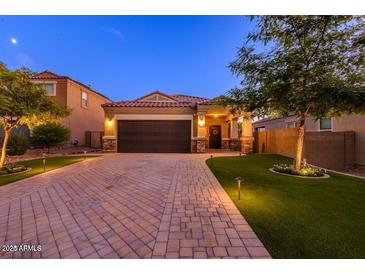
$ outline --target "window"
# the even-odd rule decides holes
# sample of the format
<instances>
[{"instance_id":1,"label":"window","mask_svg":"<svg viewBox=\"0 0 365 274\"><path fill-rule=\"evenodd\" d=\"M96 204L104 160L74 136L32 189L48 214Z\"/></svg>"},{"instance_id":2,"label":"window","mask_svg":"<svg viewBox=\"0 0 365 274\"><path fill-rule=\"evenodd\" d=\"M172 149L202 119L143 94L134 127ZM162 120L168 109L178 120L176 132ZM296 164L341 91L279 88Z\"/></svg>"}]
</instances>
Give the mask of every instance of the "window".
<instances>
[{"instance_id":1,"label":"window","mask_svg":"<svg viewBox=\"0 0 365 274\"><path fill-rule=\"evenodd\" d=\"M81 100L82 98L81 103L82 107L87 107L88 105L88 94L86 92L82 91L82 96Z\"/></svg>"},{"instance_id":2,"label":"window","mask_svg":"<svg viewBox=\"0 0 365 274\"><path fill-rule=\"evenodd\" d=\"M55 96L56 94L56 84L52 83L46 83L42 84L42 85L46 91L49 96Z\"/></svg>"},{"instance_id":3,"label":"window","mask_svg":"<svg viewBox=\"0 0 365 274\"><path fill-rule=\"evenodd\" d=\"M332 128L332 122L331 118L323 118L325 119L320 119L320 130L331 130Z\"/></svg>"},{"instance_id":4,"label":"window","mask_svg":"<svg viewBox=\"0 0 365 274\"><path fill-rule=\"evenodd\" d=\"M258 127L253 130L256 132L265 131L265 126L261 127Z\"/></svg>"},{"instance_id":5,"label":"window","mask_svg":"<svg viewBox=\"0 0 365 274\"><path fill-rule=\"evenodd\" d=\"M297 126L297 122L291 122L287 123L287 128L296 128Z\"/></svg>"}]
</instances>

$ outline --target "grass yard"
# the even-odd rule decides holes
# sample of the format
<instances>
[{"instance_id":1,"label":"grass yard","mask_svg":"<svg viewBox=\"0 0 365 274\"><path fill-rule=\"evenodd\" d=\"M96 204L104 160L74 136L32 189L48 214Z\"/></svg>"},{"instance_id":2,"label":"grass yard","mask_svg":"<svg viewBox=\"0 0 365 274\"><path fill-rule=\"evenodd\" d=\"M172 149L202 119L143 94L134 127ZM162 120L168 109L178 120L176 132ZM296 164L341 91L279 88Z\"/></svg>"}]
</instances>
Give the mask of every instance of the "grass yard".
<instances>
[{"instance_id":1,"label":"grass yard","mask_svg":"<svg viewBox=\"0 0 365 274\"><path fill-rule=\"evenodd\" d=\"M213 167L208 159L208 165L236 205L274 258L365 258L365 180L340 175L332 173L330 179L307 179L295 178L283 175L271 173L268 169L276 163L292 163L290 159L274 155L250 155L242 157L218 157L213 159ZM238 200L237 188L234 178L239 175L245 179L242 185L241 200Z\"/></svg>"},{"instance_id":2,"label":"grass yard","mask_svg":"<svg viewBox=\"0 0 365 274\"><path fill-rule=\"evenodd\" d=\"M31 168L33 169L22 173L5 175L0 176L0 186L4 185L26 178L43 173L43 163L42 159L36 159L32 160L17 162ZM60 156L58 157L50 157L46 159L46 172L52 170L68 165L76 163L82 161L86 159L94 158L96 156Z\"/></svg>"}]
</instances>

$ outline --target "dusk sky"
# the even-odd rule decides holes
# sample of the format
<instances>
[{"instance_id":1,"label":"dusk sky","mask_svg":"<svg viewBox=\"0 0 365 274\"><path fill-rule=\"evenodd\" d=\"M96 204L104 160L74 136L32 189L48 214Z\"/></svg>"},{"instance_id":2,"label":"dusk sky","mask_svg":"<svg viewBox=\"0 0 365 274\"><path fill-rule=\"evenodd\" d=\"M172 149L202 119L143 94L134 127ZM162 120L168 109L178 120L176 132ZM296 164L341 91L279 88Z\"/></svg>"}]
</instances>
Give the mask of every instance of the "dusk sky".
<instances>
[{"instance_id":1,"label":"dusk sky","mask_svg":"<svg viewBox=\"0 0 365 274\"><path fill-rule=\"evenodd\" d=\"M229 63L235 59L238 47L242 45L248 32L252 31L253 25L248 18L240 16L0 16L0 61L4 63L11 69L25 66L35 71L50 70L61 75L66 75L85 84L115 100L124 100L133 99L155 90L170 93L180 93L206 97L214 97L224 93L239 83L239 79L232 75L227 67Z\"/></svg>"}]
</instances>

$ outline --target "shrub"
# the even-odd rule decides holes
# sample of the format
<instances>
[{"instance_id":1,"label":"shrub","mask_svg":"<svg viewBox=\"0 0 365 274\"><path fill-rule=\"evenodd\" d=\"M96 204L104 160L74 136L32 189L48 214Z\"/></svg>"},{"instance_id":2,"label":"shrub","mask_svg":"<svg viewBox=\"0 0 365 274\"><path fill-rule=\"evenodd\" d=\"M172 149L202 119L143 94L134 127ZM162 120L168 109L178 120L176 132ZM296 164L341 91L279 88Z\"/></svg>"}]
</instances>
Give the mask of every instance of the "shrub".
<instances>
[{"instance_id":1,"label":"shrub","mask_svg":"<svg viewBox=\"0 0 365 274\"><path fill-rule=\"evenodd\" d=\"M21 133L15 133L10 136L9 141L7 146L9 155L22 155L27 151L28 147L28 142L25 136Z\"/></svg>"},{"instance_id":2,"label":"shrub","mask_svg":"<svg viewBox=\"0 0 365 274\"><path fill-rule=\"evenodd\" d=\"M14 164L9 164L1 168L0 169L0 175L10 174L20 172L27 170L27 167L23 165L12 163Z\"/></svg>"},{"instance_id":3,"label":"shrub","mask_svg":"<svg viewBox=\"0 0 365 274\"><path fill-rule=\"evenodd\" d=\"M55 122L51 122L49 123L43 124L38 126L34 128L31 134L31 141L33 145L47 147L48 149L48 153L50 152L50 148L54 146L62 144L70 138L70 129L66 128L60 124Z\"/></svg>"},{"instance_id":4,"label":"shrub","mask_svg":"<svg viewBox=\"0 0 365 274\"><path fill-rule=\"evenodd\" d=\"M296 170L293 165L281 164L276 164L278 165L274 165L273 170L278 172L287 174L292 175L300 176L313 177L320 177L324 176L325 172L323 169L316 168L309 166L302 167L300 170Z\"/></svg>"}]
</instances>

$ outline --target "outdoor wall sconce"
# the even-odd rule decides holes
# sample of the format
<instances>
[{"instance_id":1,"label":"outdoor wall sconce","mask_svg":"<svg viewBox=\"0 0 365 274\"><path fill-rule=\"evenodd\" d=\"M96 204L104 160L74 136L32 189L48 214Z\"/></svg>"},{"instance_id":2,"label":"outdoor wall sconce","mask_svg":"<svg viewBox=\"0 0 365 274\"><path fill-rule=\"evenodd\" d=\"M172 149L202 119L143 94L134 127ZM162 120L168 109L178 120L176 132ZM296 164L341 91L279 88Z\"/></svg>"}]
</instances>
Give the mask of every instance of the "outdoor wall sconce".
<instances>
[{"instance_id":1,"label":"outdoor wall sconce","mask_svg":"<svg viewBox=\"0 0 365 274\"><path fill-rule=\"evenodd\" d=\"M203 115L199 115L198 118L198 124L200 127L204 127L205 125L205 116Z\"/></svg>"},{"instance_id":2,"label":"outdoor wall sconce","mask_svg":"<svg viewBox=\"0 0 365 274\"><path fill-rule=\"evenodd\" d=\"M107 122L108 126L112 126L113 125L113 121L110 117L110 120L109 118Z\"/></svg>"}]
</instances>

